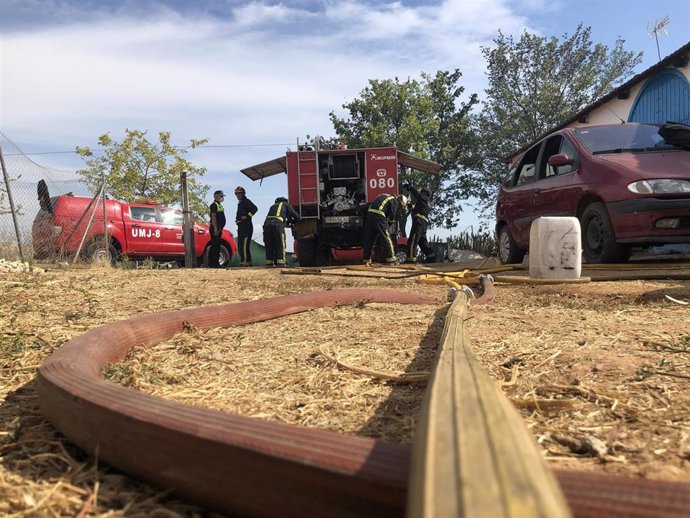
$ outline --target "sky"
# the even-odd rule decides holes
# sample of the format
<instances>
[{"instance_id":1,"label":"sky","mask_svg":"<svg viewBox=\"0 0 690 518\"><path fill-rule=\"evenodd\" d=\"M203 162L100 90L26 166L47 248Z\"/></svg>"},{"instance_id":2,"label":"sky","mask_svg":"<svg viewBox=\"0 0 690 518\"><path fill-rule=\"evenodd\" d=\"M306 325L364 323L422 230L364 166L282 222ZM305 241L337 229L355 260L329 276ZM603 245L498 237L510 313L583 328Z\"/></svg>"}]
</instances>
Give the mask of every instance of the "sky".
<instances>
[{"instance_id":1,"label":"sky","mask_svg":"<svg viewBox=\"0 0 690 518\"><path fill-rule=\"evenodd\" d=\"M662 58L690 41L690 2L686 0L287 0L122 0L0 0L0 130L38 164L75 170L84 163L73 151L76 145L97 148L98 136L108 131L116 139L122 138L126 128L146 130L154 137L159 131L172 131L174 144L187 145L192 138L209 138L211 146L191 151L187 156L195 165L208 168L202 181L229 194L240 184L259 207L259 222L274 198L287 192L286 176L268 178L260 185L241 174L239 169L284 155L286 148L309 135L335 136L328 114L346 115L342 105L357 98L370 79L418 78L421 73L460 68L466 92L482 95L487 82L481 46L490 47L498 31L518 37L524 30L547 37L572 34L580 23L592 27L592 41L612 47L619 36L625 40L625 49L643 53L643 63L635 70L640 73L658 60L655 38L649 36L649 26L667 16L671 19L659 41ZM465 204L461 224L451 231L431 230L441 237L492 221L480 219L470 204ZM233 195L225 202L234 213Z\"/></svg>"}]
</instances>

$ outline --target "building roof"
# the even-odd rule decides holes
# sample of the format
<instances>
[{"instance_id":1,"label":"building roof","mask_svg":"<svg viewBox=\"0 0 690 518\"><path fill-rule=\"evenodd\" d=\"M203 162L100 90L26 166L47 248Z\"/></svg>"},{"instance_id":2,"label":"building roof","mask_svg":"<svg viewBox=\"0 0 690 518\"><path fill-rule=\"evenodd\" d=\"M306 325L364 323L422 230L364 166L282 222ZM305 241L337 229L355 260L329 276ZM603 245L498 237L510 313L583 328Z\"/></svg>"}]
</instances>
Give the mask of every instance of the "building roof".
<instances>
[{"instance_id":1,"label":"building roof","mask_svg":"<svg viewBox=\"0 0 690 518\"><path fill-rule=\"evenodd\" d=\"M651 76L657 72L671 65L675 67L682 67L688 64L688 53L690 53L690 41L688 43L644 71L636 75L629 80L613 90L606 95L595 101L564 121L563 123L550 129L532 141L505 158L508 163L514 157L524 152L535 143L552 133L568 126L619 95L629 92L633 86Z\"/></svg>"}]
</instances>

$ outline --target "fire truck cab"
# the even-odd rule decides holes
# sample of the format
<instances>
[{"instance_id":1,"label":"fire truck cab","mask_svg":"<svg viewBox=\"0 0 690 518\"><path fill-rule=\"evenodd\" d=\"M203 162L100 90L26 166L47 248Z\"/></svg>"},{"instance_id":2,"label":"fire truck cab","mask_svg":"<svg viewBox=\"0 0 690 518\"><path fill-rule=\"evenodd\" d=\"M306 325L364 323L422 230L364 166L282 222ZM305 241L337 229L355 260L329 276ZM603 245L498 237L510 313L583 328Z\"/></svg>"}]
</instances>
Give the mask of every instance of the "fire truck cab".
<instances>
[{"instance_id":1,"label":"fire truck cab","mask_svg":"<svg viewBox=\"0 0 690 518\"><path fill-rule=\"evenodd\" d=\"M439 164L400 151L395 147L356 149L336 149L320 150L300 145L297 151L288 151L285 156L242 169L242 173L254 181L282 173L287 173L288 187L288 201L298 212L301 219L293 228L293 235L296 240L295 250L300 266L312 266L329 263L333 260L356 260L362 258L363 229L368 207L379 194L385 193L393 195L399 193L398 174L401 166L437 175L441 168Z\"/></svg>"}]
</instances>

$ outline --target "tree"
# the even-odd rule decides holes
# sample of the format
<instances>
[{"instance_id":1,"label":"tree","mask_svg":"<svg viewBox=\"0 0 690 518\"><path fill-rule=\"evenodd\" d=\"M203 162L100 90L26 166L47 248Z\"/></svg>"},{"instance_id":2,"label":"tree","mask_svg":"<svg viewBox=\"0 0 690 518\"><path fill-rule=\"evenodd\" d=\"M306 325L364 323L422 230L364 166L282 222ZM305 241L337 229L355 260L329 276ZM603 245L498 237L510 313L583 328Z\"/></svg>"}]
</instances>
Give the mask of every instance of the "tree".
<instances>
[{"instance_id":1,"label":"tree","mask_svg":"<svg viewBox=\"0 0 690 518\"><path fill-rule=\"evenodd\" d=\"M157 143L152 143L146 138L147 132L127 129L125 137L121 142L115 141L108 132L99 137L98 144L104 148L102 155L97 157L89 147L77 147L76 152L84 158L87 168L77 172L93 191L99 190L102 177L105 176L107 193L120 200L128 202L135 202L144 199L155 199L157 203L165 205L179 204L181 200L180 185L180 175L183 170L187 172L189 190L190 206L200 216L206 213L206 205L205 198L209 187L199 183L198 178L204 175L206 168L196 167L183 156L187 150L171 145L171 132L159 132ZM209 139L193 139L189 142L191 149L207 143Z\"/></svg>"},{"instance_id":2,"label":"tree","mask_svg":"<svg viewBox=\"0 0 690 518\"><path fill-rule=\"evenodd\" d=\"M420 80L408 79L402 82L397 78L390 80L370 80L368 85L360 94L359 98L343 105L348 112L348 118L340 118L332 111L329 116L339 140L344 142L351 148L396 145L399 150L436 161L442 166L442 173L437 177L413 171L401 171L401 181L410 181L419 188L425 186L433 192L434 201L431 223L451 228L457 223L462 209L460 202L476 194L480 186L475 176L466 170L466 166L471 165L473 141L468 115L473 105L478 102L476 94L472 94L466 102L459 101L465 89L457 84L462 75L458 69L451 71L439 71L433 76L422 72Z\"/></svg>"},{"instance_id":3,"label":"tree","mask_svg":"<svg viewBox=\"0 0 690 518\"><path fill-rule=\"evenodd\" d=\"M555 37L547 38L524 32L518 41L501 33L493 41L496 46L481 48L487 63L488 88L481 113L476 119L477 132L480 136L481 173L491 188L484 199L487 207L493 205L497 188L506 172L505 158L560 124L592 102L609 92L613 87L632 75L634 68L641 62L642 54L623 50L624 40L618 38L613 50L602 44L592 44L591 29L580 24L572 36L564 35L562 41Z\"/></svg>"}]
</instances>

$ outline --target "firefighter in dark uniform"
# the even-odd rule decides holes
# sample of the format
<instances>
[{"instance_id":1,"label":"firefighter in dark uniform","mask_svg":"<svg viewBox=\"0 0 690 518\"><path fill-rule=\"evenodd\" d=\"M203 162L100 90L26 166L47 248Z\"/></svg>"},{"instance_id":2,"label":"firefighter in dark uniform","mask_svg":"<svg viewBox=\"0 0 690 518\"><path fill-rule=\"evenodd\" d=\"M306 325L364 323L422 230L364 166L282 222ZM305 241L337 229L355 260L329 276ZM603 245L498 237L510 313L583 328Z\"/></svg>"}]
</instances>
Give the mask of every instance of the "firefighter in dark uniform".
<instances>
[{"instance_id":1,"label":"firefighter in dark uniform","mask_svg":"<svg viewBox=\"0 0 690 518\"><path fill-rule=\"evenodd\" d=\"M406 230L407 220L410 213L410 206L408 206L408 199L406 196L402 195L400 199L398 211L396 218L397 222L399 236L403 237L407 237Z\"/></svg>"},{"instance_id":2,"label":"firefighter in dark uniform","mask_svg":"<svg viewBox=\"0 0 690 518\"><path fill-rule=\"evenodd\" d=\"M263 236L266 252L266 266L286 266L286 259L285 225L289 225L294 223L300 219L299 215L284 197L278 197L273 205L269 208L267 216L263 226Z\"/></svg>"},{"instance_id":3,"label":"firefighter in dark uniform","mask_svg":"<svg viewBox=\"0 0 690 518\"><path fill-rule=\"evenodd\" d=\"M372 250L378 243L380 246L379 250L382 251L383 257L378 257L379 261L389 264L396 264L396 258L395 247L390 232L390 226L395 222L398 211L398 197L384 193L377 196L371 204L367 212L364 232L363 247L363 262L368 265L371 264L371 258Z\"/></svg>"},{"instance_id":4,"label":"firefighter in dark uniform","mask_svg":"<svg viewBox=\"0 0 690 518\"><path fill-rule=\"evenodd\" d=\"M234 191L238 201L236 220L238 230L237 235L237 242L240 258L240 266L252 266L252 261L250 247L253 234L253 227L252 218L256 213L258 209L246 196L246 192L243 187L239 186Z\"/></svg>"},{"instance_id":5,"label":"firefighter in dark uniform","mask_svg":"<svg viewBox=\"0 0 690 518\"><path fill-rule=\"evenodd\" d=\"M413 263L417 262L417 248L419 247L425 255L425 263L434 262L436 258L434 251L429 245L426 235L429 223L428 215L431 209L430 205L431 199L430 192L426 189L422 189L418 192L410 183L404 183L403 188L409 192L414 199L414 206L412 210L412 226L408 243L408 257L406 262Z\"/></svg>"},{"instance_id":6,"label":"firefighter in dark uniform","mask_svg":"<svg viewBox=\"0 0 690 518\"><path fill-rule=\"evenodd\" d=\"M208 268L220 268L220 248L222 241L222 231L226 223L226 219L222 202L224 198L224 193L220 190L214 191L214 201L210 206L210 225L209 230L211 239L208 257Z\"/></svg>"}]
</instances>

